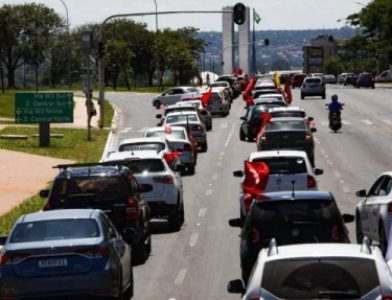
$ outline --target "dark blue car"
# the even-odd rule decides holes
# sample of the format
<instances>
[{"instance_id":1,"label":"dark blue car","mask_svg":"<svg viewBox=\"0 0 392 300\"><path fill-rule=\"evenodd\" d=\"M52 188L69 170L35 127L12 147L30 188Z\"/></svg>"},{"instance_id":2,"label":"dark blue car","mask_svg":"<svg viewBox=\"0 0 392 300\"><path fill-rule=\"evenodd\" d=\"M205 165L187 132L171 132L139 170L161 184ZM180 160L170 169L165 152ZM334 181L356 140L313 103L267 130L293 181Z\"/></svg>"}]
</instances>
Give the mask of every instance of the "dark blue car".
<instances>
[{"instance_id":1,"label":"dark blue car","mask_svg":"<svg viewBox=\"0 0 392 300\"><path fill-rule=\"evenodd\" d=\"M11 299L15 300L30 297L39 299L45 297L72 296L84 297L89 296L119 299L129 298L133 297L133 276L130 246L126 243L103 211L88 209L69 209L33 213L22 216L17 220L5 241L0 256L0 299Z\"/></svg>"}]
</instances>

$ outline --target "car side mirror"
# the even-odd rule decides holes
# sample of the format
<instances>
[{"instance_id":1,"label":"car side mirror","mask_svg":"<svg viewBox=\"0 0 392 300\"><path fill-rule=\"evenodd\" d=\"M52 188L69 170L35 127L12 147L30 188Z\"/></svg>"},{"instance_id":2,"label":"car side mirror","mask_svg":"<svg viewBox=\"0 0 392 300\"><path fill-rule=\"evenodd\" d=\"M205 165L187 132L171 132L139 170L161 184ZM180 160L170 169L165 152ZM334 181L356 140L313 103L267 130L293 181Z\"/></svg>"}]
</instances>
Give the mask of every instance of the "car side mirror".
<instances>
[{"instance_id":1,"label":"car side mirror","mask_svg":"<svg viewBox=\"0 0 392 300\"><path fill-rule=\"evenodd\" d=\"M313 117L308 117L308 121L310 122L315 120L314 119Z\"/></svg>"},{"instance_id":2,"label":"car side mirror","mask_svg":"<svg viewBox=\"0 0 392 300\"><path fill-rule=\"evenodd\" d=\"M237 280L232 280L228 282L227 289L227 290L229 293L240 294L244 294L245 292L245 288L243 283L241 279L235 279Z\"/></svg>"},{"instance_id":3,"label":"car side mirror","mask_svg":"<svg viewBox=\"0 0 392 300\"><path fill-rule=\"evenodd\" d=\"M353 222L355 218L354 215L350 214L343 214L343 217L342 215L344 223L351 223Z\"/></svg>"},{"instance_id":4,"label":"car side mirror","mask_svg":"<svg viewBox=\"0 0 392 300\"><path fill-rule=\"evenodd\" d=\"M321 175L325 172L324 171L323 169L315 168L314 171L315 175Z\"/></svg>"},{"instance_id":5,"label":"car side mirror","mask_svg":"<svg viewBox=\"0 0 392 300\"><path fill-rule=\"evenodd\" d=\"M42 198L47 198L49 194L49 190L48 189L44 189L39 192L39 196Z\"/></svg>"},{"instance_id":6,"label":"car side mirror","mask_svg":"<svg viewBox=\"0 0 392 300\"><path fill-rule=\"evenodd\" d=\"M248 119L244 116L240 117L241 120L246 121Z\"/></svg>"},{"instance_id":7,"label":"car side mirror","mask_svg":"<svg viewBox=\"0 0 392 300\"><path fill-rule=\"evenodd\" d=\"M364 189L357 191L356 194L357 197L366 197L366 190Z\"/></svg>"},{"instance_id":8,"label":"car side mirror","mask_svg":"<svg viewBox=\"0 0 392 300\"><path fill-rule=\"evenodd\" d=\"M310 130L312 133L317 132L317 129L313 127L311 128L310 129Z\"/></svg>"},{"instance_id":9,"label":"car side mirror","mask_svg":"<svg viewBox=\"0 0 392 300\"><path fill-rule=\"evenodd\" d=\"M228 222L231 228L232 227L242 227L243 225L243 223L241 219L240 218L236 218L234 219L230 219Z\"/></svg>"},{"instance_id":10,"label":"car side mirror","mask_svg":"<svg viewBox=\"0 0 392 300\"><path fill-rule=\"evenodd\" d=\"M153 190L153 186L150 184L141 184L139 187L139 192L144 193L151 192Z\"/></svg>"},{"instance_id":11,"label":"car side mirror","mask_svg":"<svg viewBox=\"0 0 392 300\"><path fill-rule=\"evenodd\" d=\"M156 114L156 116L154 116L158 119L161 119L162 118L162 114Z\"/></svg>"},{"instance_id":12,"label":"car side mirror","mask_svg":"<svg viewBox=\"0 0 392 300\"><path fill-rule=\"evenodd\" d=\"M0 245L4 245L8 237L9 236L0 236Z\"/></svg>"},{"instance_id":13,"label":"car side mirror","mask_svg":"<svg viewBox=\"0 0 392 300\"><path fill-rule=\"evenodd\" d=\"M234 178L235 177L243 177L244 175L243 171L239 170L235 171L233 173Z\"/></svg>"}]
</instances>

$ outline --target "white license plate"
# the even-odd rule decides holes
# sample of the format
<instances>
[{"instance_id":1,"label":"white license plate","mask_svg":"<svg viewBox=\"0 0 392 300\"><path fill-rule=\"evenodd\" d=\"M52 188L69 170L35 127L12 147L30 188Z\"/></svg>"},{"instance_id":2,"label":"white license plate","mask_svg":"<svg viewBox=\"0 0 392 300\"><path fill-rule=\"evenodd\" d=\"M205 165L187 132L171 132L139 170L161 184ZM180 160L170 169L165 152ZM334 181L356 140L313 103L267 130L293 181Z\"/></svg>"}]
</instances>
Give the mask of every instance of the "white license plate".
<instances>
[{"instance_id":1,"label":"white license plate","mask_svg":"<svg viewBox=\"0 0 392 300\"><path fill-rule=\"evenodd\" d=\"M62 267L67 266L68 263L66 258L61 258L63 259L51 259L39 260L38 263L39 268L47 268Z\"/></svg>"}]
</instances>

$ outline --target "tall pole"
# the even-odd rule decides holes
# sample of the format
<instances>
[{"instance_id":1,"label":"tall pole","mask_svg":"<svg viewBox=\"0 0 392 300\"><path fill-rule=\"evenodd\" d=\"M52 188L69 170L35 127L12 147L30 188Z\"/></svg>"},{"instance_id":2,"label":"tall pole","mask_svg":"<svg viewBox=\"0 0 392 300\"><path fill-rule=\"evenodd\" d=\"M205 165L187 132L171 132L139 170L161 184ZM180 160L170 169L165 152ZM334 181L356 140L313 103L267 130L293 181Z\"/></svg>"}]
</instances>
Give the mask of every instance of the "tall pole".
<instances>
[{"instance_id":1,"label":"tall pole","mask_svg":"<svg viewBox=\"0 0 392 300\"><path fill-rule=\"evenodd\" d=\"M162 84L161 83L161 78L159 70L159 48L157 43L156 48L156 68L157 84L157 88L159 91ZM158 42L158 11L157 2L158 1L154 0L155 10L155 26L157 39L156 39Z\"/></svg>"},{"instance_id":2,"label":"tall pole","mask_svg":"<svg viewBox=\"0 0 392 300\"><path fill-rule=\"evenodd\" d=\"M253 8L253 25L252 42L252 68L253 74L256 74L257 70L256 61L256 48L255 39L256 41L255 34L255 11Z\"/></svg>"},{"instance_id":3,"label":"tall pole","mask_svg":"<svg viewBox=\"0 0 392 300\"><path fill-rule=\"evenodd\" d=\"M67 36L67 46L68 44L67 59L68 77L67 82L68 80L68 86L70 90L71 88L71 48L70 41L69 22L69 15L67 6L63 0L60 0L64 7L65 7L66 13L66 18Z\"/></svg>"}]
</instances>

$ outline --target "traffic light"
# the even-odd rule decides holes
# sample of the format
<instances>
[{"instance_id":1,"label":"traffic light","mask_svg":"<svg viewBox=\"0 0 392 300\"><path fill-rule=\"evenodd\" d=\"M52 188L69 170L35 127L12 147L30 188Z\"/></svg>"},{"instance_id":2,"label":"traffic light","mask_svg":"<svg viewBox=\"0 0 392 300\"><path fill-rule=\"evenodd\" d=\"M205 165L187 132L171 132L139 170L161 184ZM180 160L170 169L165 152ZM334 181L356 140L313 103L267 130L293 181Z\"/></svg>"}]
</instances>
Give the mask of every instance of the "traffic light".
<instances>
[{"instance_id":1,"label":"traffic light","mask_svg":"<svg viewBox=\"0 0 392 300\"><path fill-rule=\"evenodd\" d=\"M244 4L242 3L238 3L234 5L233 10L233 20L235 24L240 25L244 24L244 23L246 19L246 8Z\"/></svg>"},{"instance_id":2,"label":"traffic light","mask_svg":"<svg viewBox=\"0 0 392 300\"><path fill-rule=\"evenodd\" d=\"M270 39L265 39L264 41L264 45L267 46L269 46L270 41L268 40Z\"/></svg>"}]
</instances>

